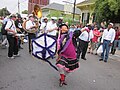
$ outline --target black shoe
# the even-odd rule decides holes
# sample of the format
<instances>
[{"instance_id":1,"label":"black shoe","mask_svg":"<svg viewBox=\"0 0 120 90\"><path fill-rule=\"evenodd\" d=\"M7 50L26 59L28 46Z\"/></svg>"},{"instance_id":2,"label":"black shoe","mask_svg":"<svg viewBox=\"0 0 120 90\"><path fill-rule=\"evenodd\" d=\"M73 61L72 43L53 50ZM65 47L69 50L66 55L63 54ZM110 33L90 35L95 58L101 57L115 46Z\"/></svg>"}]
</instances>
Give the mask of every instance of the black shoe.
<instances>
[{"instance_id":1,"label":"black shoe","mask_svg":"<svg viewBox=\"0 0 120 90\"><path fill-rule=\"evenodd\" d=\"M105 63L107 63L107 60L104 60Z\"/></svg>"},{"instance_id":2,"label":"black shoe","mask_svg":"<svg viewBox=\"0 0 120 90\"><path fill-rule=\"evenodd\" d=\"M87 60L86 58L82 58L80 59Z\"/></svg>"},{"instance_id":3,"label":"black shoe","mask_svg":"<svg viewBox=\"0 0 120 90\"><path fill-rule=\"evenodd\" d=\"M103 59L99 59L99 61L103 61Z\"/></svg>"},{"instance_id":4,"label":"black shoe","mask_svg":"<svg viewBox=\"0 0 120 90\"><path fill-rule=\"evenodd\" d=\"M77 60L79 60L79 57L77 57Z\"/></svg>"},{"instance_id":5,"label":"black shoe","mask_svg":"<svg viewBox=\"0 0 120 90\"><path fill-rule=\"evenodd\" d=\"M97 53L94 54L97 55Z\"/></svg>"},{"instance_id":6,"label":"black shoe","mask_svg":"<svg viewBox=\"0 0 120 90\"><path fill-rule=\"evenodd\" d=\"M31 51L29 51L29 54L31 54Z\"/></svg>"}]
</instances>

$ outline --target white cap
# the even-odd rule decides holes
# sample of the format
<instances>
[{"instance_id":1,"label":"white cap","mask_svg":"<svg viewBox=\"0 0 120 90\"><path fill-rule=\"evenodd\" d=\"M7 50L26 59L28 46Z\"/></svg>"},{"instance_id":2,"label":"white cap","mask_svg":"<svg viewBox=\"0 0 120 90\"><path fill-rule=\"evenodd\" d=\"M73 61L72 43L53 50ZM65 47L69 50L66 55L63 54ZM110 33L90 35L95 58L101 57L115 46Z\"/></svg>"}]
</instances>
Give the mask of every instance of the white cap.
<instances>
[{"instance_id":1,"label":"white cap","mask_svg":"<svg viewBox=\"0 0 120 90\"><path fill-rule=\"evenodd\" d=\"M49 19L47 17L43 17L43 19Z\"/></svg>"},{"instance_id":2,"label":"white cap","mask_svg":"<svg viewBox=\"0 0 120 90\"><path fill-rule=\"evenodd\" d=\"M91 25L91 23L87 23L87 26Z\"/></svg>"},{"instance_id":3,"label":"white cap","mask_svg":"<svg viewBox=\"0 0 120 90\"><path fill-rule=\"evenodd\" d=\"M28 16L29 18L34 16L32 15L34 14L29 14Z\"/></svg>"},{"instance_id":4,"label":"white cap","mask_svg":"<svg viewBox=\"0 0 120 90\"><path fill-rule=\"evenodd\" d=\"M51 19L57 20L57 17L51 17Z\"/></svg>"},{"instance_id":5,"label":"white cap","mask_svg":"<svg viewBox=\"0 0 120 90\"><path fill-rule=\"evenodd\" d=\"M10 16L10 18L13 17L17 17L17 15L15 14L10 14L9 18Z\"/></svg>"},{"instance_id":6,"label":"white cap","mask_svg":"<svg viewBox=\"0 0 120 90\"><path fill-rule=\"evenodd\" d=\"M113 23L110 23L108 24L113 26Z\"/></svg>"},{"instance_id":7,"label":"white cap","mask_svg":"<svg viewBox=\"0 0 120 90\"><path fill-rule=\"evenodd\" d=\"M63 17L59 17L59 19L63 19Z\"/></svg>"}]
</instances>

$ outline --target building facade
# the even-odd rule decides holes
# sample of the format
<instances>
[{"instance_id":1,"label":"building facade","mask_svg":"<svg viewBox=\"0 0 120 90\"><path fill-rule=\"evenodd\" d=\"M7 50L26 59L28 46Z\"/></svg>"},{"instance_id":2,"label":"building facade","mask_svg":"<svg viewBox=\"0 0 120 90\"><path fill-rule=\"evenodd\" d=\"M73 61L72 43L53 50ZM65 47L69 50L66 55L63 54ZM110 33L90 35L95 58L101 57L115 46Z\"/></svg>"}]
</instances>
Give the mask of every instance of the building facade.
<instances>
[{"instance_id":1,"label":"building facade","mask_svg":"<svg viewBox=\"0 0 120 90\"><path fill-rule=\"evenodd\" d=\"M81 21L85 24L89 23L93 23L95 18L95 16L93 12L94 12L95 2L97 0L86 0L82 2L77 4L77 9L78 7L81 11Z\"/></svg>"},{"instance_id":2,"label":"building facade","mask_svg":"<svg viewBox=\"0 0 120 90\"><path fill-rule=\"evenodd\" d=\"M49 4L50 0L29 0L28 3L28 14L32 13L33 9L34 9L34 5L36 5L36 4L40 6L41 7L45 6Z\"/></svg>"}]
</instances>

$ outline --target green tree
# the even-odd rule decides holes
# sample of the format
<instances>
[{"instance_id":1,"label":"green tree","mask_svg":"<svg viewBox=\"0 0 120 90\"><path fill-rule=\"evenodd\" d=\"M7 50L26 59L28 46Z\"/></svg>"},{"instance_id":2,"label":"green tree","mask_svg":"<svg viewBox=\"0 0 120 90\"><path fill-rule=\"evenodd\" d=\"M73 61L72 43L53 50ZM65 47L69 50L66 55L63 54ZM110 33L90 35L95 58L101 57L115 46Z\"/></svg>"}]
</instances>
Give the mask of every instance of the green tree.
<instances>
[{"instance_id":1,"label":"green tree","mask_svg":"<svg viewBox=\"0 0 120 90\"><path fill-rule=\"evenodd\" d=\"M6 7L1 9L0 10L0 16L3 16L10 15L10 13L7 9Z\"/></svg>"},{"instance_id":2,"label":"green tree","mask_svg":"<svg viewBox=\"0 0 120 90\"><path fill-rule=\"evenodd\" d=\"M120 0L97 0L95 3L95 7L94 12L96 17L95 20L100 23L101 22L103 21L110 22L110 21L116 23L116 22L120 22L120 17L119 19L120 15Z\"/></svg>"},{"instance_id":3,"label":"green tree","mask_svg":"<svg viewBox=\"0 0 120 90\"><path fill-rule=\"evenodd\" d=\"M73 14L64 14L64 12L55 10L51 10L47 17L49 18L54 17L58 17L56 18L63 17L64 18L64 22L68 22L70 26L72 23L73 25ZM75 20L79 21L79 15L75 15Z\"/></svg>"},{"instance_id":4,"label":"green tree","mask_svg":"<svg viewBox=\"0 0 120 90\"><path fill-rule=\"evenodd\" d=\"M23 12L22 10L22 14L28 14L28 10L24 10Z\"/></svg>"}]
</instances>

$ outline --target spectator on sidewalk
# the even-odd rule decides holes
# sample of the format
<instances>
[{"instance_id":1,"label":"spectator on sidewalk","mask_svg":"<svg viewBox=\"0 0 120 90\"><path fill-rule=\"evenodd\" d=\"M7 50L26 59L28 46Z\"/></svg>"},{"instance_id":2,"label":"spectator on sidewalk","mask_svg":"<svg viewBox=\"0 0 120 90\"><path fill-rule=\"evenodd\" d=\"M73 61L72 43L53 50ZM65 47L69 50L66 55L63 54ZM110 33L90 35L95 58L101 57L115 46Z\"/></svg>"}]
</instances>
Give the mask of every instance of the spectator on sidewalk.
<instances>
[{"instance_id":1,"label":"spectator on sidewalk","mask_svg":"<svg viewBox=\"0 0 120 90\"><path fill-rule=\"evenodd\" d=\"M91 40L91 47L90 47L88 52L92 54L93 54L93 52L97 46L98 40L98 39L100 36L101 35L99 31L98 32L98 28L99 27L95 26L93 31L93 35L94 35L92 39Z\"/></svg>"},{"instance_id":2,"label":"spectator on sidewalk","mask_svg":"<svg viewBox=\"0 0 120 90\"><path fill-rule=\"evenodd\" d=\"M114 40L115 36L115 30L113 28L113 23L109 23L108 28L104 30L101 41L101 43L103 46L103 51L101 55L101 59L99 59L99 61L103 61L104 59L104 62L107 62L108 60L110 47L112 44Z\"/></svg>"},{"instance_id":3,"label":"spectator on sidewalk","mask_svg":"<svg viewBox=\"0 0 120 90\"><path fill-rule=\"evenodd\" d=\"M111 51L111 55L112 53L114 55L116 51L116 49L118 44L118 49L120 49L120 32L118 27L115 27L116 35L115 34L115 39L112 45Z\"/></svg>"},{"instance_id":4,"label":"spectator on sidewalk","mask_svg":"<svg viewBox=\"0 0 120 90\"><path fill-rule=\"evenodd\" d=\"M91 25L88 25L87 27L84 28L85 30L84 32L81 33L81 35L79 37L78 41L79 41L79 43L78 46L77 46L78 48L77 48L77 59L79 59L80 55L81 54L81 59L83 59L83 60L87 60L85 56L86 56L87 48L88 48L88 45L91 39L93 38L93 34L91 29ZM81 53L82 53L82 54Z\"/></svg>"},{"instance_id":5,"label":"spectator on sidewalk","mask_svg":"<svg viewBox=\"0 0 120 90\"><path fill-rule=\"evenodd\" d=\"M1 32L2 22L0 20L0 45L2 42L2 33Z\"/></svg>"}]
</instances>

